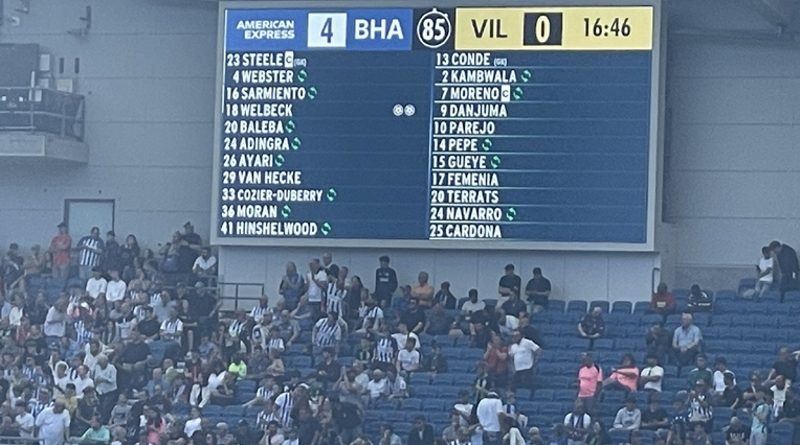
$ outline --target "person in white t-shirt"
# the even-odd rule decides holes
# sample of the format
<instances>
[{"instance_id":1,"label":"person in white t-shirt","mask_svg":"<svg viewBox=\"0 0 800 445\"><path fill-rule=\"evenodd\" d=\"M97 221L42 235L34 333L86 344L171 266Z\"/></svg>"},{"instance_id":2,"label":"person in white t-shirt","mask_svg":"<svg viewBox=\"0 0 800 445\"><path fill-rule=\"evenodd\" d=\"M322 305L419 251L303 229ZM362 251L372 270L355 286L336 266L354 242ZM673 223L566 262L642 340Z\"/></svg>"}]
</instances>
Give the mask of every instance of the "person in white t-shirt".
<instances>
[{"instance_id":1,"label":"person in white t-shirt","mask_svg":"<svg viewBox=\"0 0 800 445\"><path fill-rule=\"evenodd\" d=\"M315 258L309 262L309 271L306 275L306 280L308 288L305 295L312 310L314 318L320 313L322 300L324 291L327 287L328 283L326 271L322 267L319 259Z\"/></svg>"},{"instance_id":2,"label":"person in white t-shirt","mask_svg":"<svg viewBox=\"0 0 800 445\"><path fill-rule=\"evenodd\" d=\"M15 422L19 427L19 433L21 438L34 438L34 428L35 420L33 416L28 412L26 404L24 400L18 400L15 404L16 411Z\"/></svg>"},{"instance_id":3,"label":"person in white t-shirt","mask_svg":"<svg viewBox=\"0 0 800 445\"><path fill-rule=\"evenodd\" d=\"M195 261L192 269L194 274L201 276L213 276L216 272L217 259L211 253L209 247L201 248L201 254Z\"/></svg>"},{"instance_id":4,"label":"person in white t-shirt","mask_svg":"<svg viewBox=\"0 0 800 445\"><path fill-rule=\"evenodd\" d=\"M379 370L374 370L372 374L372 379L367 383L366 388L370 400L375 400L384 397L386 394L386 382L383 371Z\"/></svg>"},{"instance_id":5,"label":"person in white t-shirt","mask_svg":"<svg viewBox=\"0 0 800 445\"><path fill-rule=\"evenodd\" d=\"M662 392L662 381L664 373L664 369L658 365L658 360L657 355L649 354L646 360L647 366L641 370L639 381L643 389L658 392Z\"/></svg>"},{"instance_id":6,"label":"person in white t-shirt","mask_svg":"<svg viewBox=\"0 0 800 445\"><path fill-rule=\"evenodd\" d=\"M111 279L106 286L106 299L109 303L122 300L124 299L127 289L126 283L120 279L119 271L115 270L110 270L109 272Z\"/></svg>"},{"instance_id":7,"label":"person in white t-shirt","mask_svg":"<svg viewBox=\"0 0 800 445\"><path fill-rule=\"evenodd\" d=\"M481 428L483 432L483 445L500 445L502 442L500 418L505 415L503 403L496 392L489 392L486 397L479 402L476 411L476 415Z\"/></svg>"},{"instance_id":8,"label":"person in white t-shirt","mask_svg":"<svg viewBox=\"0 0 800 445\"><path fill-rule=\"evenodd\" d=\"M762 249L762 255L757 266L758 279L752 293L748 296L746 292L744 296L754 297L757 299L761 299L766 291L770 289L773 283L773 279L774 261L771 250L765 245Z\"/></svg>"},{"instance_id":9,"label":"person in white t-shirt","mask_svg":"<svg viewBox=\"0 0 800 445\"><path fill-rule=\"evenodd\" d=\"M408 337L405 343L405 348L400 350L398 354L397 366L398 372L402 371L411 372L417 371L420 366L420 353L415 349L416 345L416 339L412 337Z\"/></svg>"},{"instance_id":10,"label":"person in white t-shirt","mask_svg":"<svg viewBox=\"0 0 800 445\"><path fill-rule=\"evenodd\" d=\"M512 385L513 389L532 387L534 376L534 367L542 351L539 345L528 339L523 337L519 330L512 331L512 343L509 349L509 354L512 359L515 371L513 376Z\"/></svg>"},{"instance_id":11,"label":"person in white t-shirt","mask_svg":"<svg viewBox=\"0 0 800 445\"><path fill-rule=\"evenodd\" d=\"M485 302L478 299L478 293L477 289L471 289L468 294L468 301L464 302L461 307L462 314L465 318L466 321L469 321L471 314L485 310Z\"/></svg>"},{"instance_id":12,"label":"person in white t-shirt","mask_svg":"<svg viewBox=\"0 0 800 445\"><path fill-rule=\"evenodd\" d=\"M93 276L87 280L85 289L88 294L92 299L96 299L100 293L106 293L107 287L107 283L106 279L102 277L102 270L98 267L92 268Z\"/></svg>"}]
</instances>

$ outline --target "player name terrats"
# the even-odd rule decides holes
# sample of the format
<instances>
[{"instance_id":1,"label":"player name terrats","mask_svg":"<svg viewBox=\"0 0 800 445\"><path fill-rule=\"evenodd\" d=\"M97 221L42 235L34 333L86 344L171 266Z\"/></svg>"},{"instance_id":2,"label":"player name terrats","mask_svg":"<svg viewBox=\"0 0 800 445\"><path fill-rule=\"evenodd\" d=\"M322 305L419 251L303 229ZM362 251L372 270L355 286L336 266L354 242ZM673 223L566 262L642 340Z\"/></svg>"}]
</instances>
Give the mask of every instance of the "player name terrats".
<instances>
[{"instance_id":1,"label":"player name terrats","mask_svg":"<svg viewBox=\"0 0 800 445\"><path fill-rule=\"evenodd\" d=\"M246 236L315 236L319 230L318 224L314 222L266 221L235 221L235 231L237 235Z\"/></svg>"},{"instance_id":2,"label":"player name terrats","mask_svg":"<svg viewBox=\"0 0 800 445\"><path fill-rule=\"evenodd\" d=\"M317 189L223 189L223 201L232 201L256 203L275 202L322 202L323 190ZM225 190L231 190L226 194Z\"/></svg>"},{"instance_id":3,"label":"player name terrats","mask_svg":"<svg viewBox=\"0 0 800 445\"><path fill-rule=\"evenodd\" d=\"M497 190L433 190L431 193L431 204L500 204L499 193Z\"/></svg>"},{"instance_id":4,"label":"player name terrats","mask_svg":"<svg viewBox=\"0 0 800 445\"><path fill-rule=\"evenodd\" d=\"M508 117L508 111L506 105L500 104L483 103L481 104L451 104L441 106L440 111L441 117L465 118L474 117L483 118Z\"/></svg>"},{"instance_id":5,"label":"player name terrats","mask_svg":"<svg viewBox=\"0 0 800 445\"><path fill-rule=\"evenodd\" d=\"M515 83L517 80L517 76L514 70L502 70L492 69L468 70L454 69L456 70L444 71L442 81L442 83L491 83L504 84Z\"/></svg>"},{"instance_id":6,"label":"player name terrats","mask_svg":"<svg viewBox=\"0 0 800 445\"><path fill-rule=\"evenodd\" d=\"M503 216L503 210L498 207L432 207L430 211L432 221L489 221L498 222L502 220Z\"/></svg>"}]
</instances>

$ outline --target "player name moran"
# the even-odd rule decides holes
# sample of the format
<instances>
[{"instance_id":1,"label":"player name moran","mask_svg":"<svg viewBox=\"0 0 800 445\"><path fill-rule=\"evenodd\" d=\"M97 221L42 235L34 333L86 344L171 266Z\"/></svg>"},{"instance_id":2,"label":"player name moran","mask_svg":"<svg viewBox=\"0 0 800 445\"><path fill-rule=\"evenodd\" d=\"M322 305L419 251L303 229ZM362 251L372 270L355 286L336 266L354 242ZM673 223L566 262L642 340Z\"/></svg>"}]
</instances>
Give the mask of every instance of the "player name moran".
<instances>
[{"instance_id":1,"label":"player name moran","mask_svg":"<svg viewBox=\"0 0 800 445\"><path fill-rule=\"evenodd\" d=\"M291 147L288 137L231 137L225 139L225 149L228 150L251 151L288 151Z\"/></svg>"},{"instance_id":2,"label":"player name moran","mask_svg":"<svg viewBox=\"0 0 800 445\"><path fill-rule=\"evenodd\" d=\"M441 109L442 113L442 117L450 117L465 118L476 117L485 118L508 117L508 112L505 104L481 103L477 104L450 104Z\"/></svg>"},{"instance_id":3,"label":"player name moran","mask_svg":"<svg viewBox=\"0 0 800 445\"><path fill-rule=\"evenodd\" d=\"M289 86L268 86L266 87L242 87L238 89L242 100L302 100L306 98L307 92L305 87Z\"/></svg>"},{"instance_id":4,"label":"player name moran","mask_svg":"<svg viewBox=\"0 0 800 445\"><path fill-rule=\"evenodd\" d=\"M430 211L432 220L461 221L487 221L498 222L502 220L503 216L503 210L498 207L432 207Z\"/></svg>"},{"instance_id":5,"label":"player name moran","mask_svg":"<svg viewBox=\"0 0 800 445\"><path fill-rule=\"evenodd\" d=\"M438 238L461 238L494 239L498 239L502 238L502 233L501 226L496 224L432 224L430 228L431 237Z\"/></svg>"},{"instance_id":6,"label":"player name moran","mask_svg":"<svg viewBox=\"0 0 800 445\"><path fill-rule=\"evenodd\" d=\"M278 214L278 205L265 205L243 204L235 205L235 218L277 218Z\"/></svg>"},{"instance_id":7,"label":"player name moran","mask_svg":"<svg viewBox=\"0 0 800 445\"><path fill-rule=\"evenodd\" d=\"M259 203L268 202L322 202L323 190L319 189L237 189L233 194L228 201L251 202ZM224 195L222 200L226 200Z\"/></svg>"},{"instance_id":8,"label":"player name moran","mask_svg":"<svg viewBox=\"0 0 800 445\"><path fill-rule=\"evenodd\" d=\"M443 83L503 83L505 84L514 83L518 80L514 70L487 69L485 70L455 70L445 71L450 74L443 79Z\"/></svg>"},{"instance_id":9,"label":"player name moran","mask_svg":"<svg viewBox=\"0 0 800 445\"><path fill-rule=\"evenodd\" d=\"M434 172L432 176L432 186L452 186L475 187L495 187L500 186L497 173L479 172Z\"/></svg>"},{"instance_id":10,"label":"player name moran","mask_svg":"<svg viewBox=\"0 0 800 445\"><path fill-rule=\"evenodd\" d=\"M284 221L278 222L254 221L237 221L235 224L235 234L241 236L314 236L319 232L318 224L314 222L288 222Z\"/></svg>"}]
</instances>

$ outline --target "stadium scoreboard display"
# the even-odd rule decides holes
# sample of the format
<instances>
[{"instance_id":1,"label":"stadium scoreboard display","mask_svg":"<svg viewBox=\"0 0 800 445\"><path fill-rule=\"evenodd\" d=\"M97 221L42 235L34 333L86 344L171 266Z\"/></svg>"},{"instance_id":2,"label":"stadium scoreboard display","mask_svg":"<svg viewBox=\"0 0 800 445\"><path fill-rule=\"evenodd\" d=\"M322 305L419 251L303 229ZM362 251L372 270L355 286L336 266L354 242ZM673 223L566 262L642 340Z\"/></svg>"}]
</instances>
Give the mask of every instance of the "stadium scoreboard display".
<instances>
[{"instance_id":1,"label":"stadium scoreboard display","mask_svg":"<svg viewBox=\"0 0 800 445\"><path fill-rule=\"evenodd\" d=\"M286 6L281 2L221 3L215 143L212 241L224 245L254 245L558 249L652 250L658 117L659 5L492 6L356 7L350 3L314 2L308 7Z\"/></svg>"}]
</instances>

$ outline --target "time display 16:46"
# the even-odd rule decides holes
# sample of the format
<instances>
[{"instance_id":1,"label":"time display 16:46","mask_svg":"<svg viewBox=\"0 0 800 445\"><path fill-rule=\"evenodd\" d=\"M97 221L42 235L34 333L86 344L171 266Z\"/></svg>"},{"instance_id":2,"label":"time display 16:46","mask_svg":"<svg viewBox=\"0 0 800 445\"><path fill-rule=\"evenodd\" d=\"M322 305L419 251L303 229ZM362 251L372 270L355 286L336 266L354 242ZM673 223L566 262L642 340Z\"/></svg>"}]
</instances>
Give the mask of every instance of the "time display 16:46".
<instances>
[{"instance_id":1,"label":"time display 16:46","mask_svg":"<svg viewBox=\"0 0 800 445\"><path fill-rule=\"evenodd\" d=\"M601 18L592 19L590 18L584 18L584 33L586 37L627 37L631 35L631 29L628 18L616 17L612 20L604 22Z\"/></svg>"}]
</instances>

